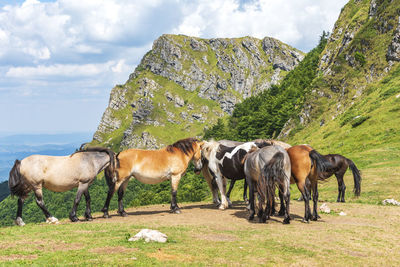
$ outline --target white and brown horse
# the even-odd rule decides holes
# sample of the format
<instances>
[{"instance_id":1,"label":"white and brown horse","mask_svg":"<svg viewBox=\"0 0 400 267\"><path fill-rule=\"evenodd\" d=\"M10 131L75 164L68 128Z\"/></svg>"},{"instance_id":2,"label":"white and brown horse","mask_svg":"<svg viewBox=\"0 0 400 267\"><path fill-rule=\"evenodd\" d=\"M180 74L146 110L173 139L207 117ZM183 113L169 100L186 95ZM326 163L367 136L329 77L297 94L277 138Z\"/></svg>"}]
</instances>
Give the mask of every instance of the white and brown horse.
<instances>
[{"instance_id":1,"label":"white and brown horse","mask_svg":"<svg viewBox=\"0 0 400 267\"><path fill-rule=\"evenodd\" d=\"M115 191L118 191L118 213L122 216L128 216L124 210L122 199L130 178L133 177L139 181L146 184L156 184L167 180L171 180L171 212L181 213L176 200L178 185L182 176L186 170L190 161L193 161L195 173L199 173L202 167L201 145L204 143L194 138L187 138L178 141L173 144L158 150L129 149L121 152L117 155L117 166L116 171L117 175L117 179L113 180L109 173L105 172L107 182L109 189L106 201L103 210L105 219L109 217L108 212L110 201Z\"/></svg>"},{"instance_id":2,"label":"white and brown horse","mask_svg":"<svg viewBox=\"0 0 400 267\"><path fill-rule=\"evenodd\" d=\"M90 147L83 150L80 150L68 156L57 156L35 155L27 157L20 161L16 160L9 176L9 185L11 196L15 195L18 196L18 208L15 223L21 227L25 224L22 219L22 209L24 201L32 189L36 198L36 203L42 210L48 223L58 223L57 219L51 215L44 204L42 190L43 187L54 192L64 192L72 189L78 187L77 194L69 217L73 222L78 221L76 214L76 210L83 193L86 199L86 207L85 216L86 220L92 220L90 205L90 197L88 189L98 173L107 168L108 173L113 176L115 167L115 156L114 152L106 148L96 147Z\"/></svg>"}]
</instances>

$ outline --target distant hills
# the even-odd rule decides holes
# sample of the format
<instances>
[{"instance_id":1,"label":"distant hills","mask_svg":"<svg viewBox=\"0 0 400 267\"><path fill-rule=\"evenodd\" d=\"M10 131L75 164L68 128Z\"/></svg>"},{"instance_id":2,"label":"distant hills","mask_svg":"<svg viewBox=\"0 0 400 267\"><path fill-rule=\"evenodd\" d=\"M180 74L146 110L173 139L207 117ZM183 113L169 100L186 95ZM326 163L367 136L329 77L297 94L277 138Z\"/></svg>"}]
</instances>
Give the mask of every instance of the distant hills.
<instances>
[{"instance_id":1,"label":"distant hills","mask_svg":"<svg viewBox=\"0 0 400 267\"><path fill-rule=\"evenodd\" d=\"M85 132L87 133L74 133L52 134L23 134L4 136L0 136L0 182L8 179L8 175L11 168L14 163L15 159L22 159L33 154L56 155L68 155L75 151L82 143L91 141L92 133Z\"/></svg>"}]
</instances>

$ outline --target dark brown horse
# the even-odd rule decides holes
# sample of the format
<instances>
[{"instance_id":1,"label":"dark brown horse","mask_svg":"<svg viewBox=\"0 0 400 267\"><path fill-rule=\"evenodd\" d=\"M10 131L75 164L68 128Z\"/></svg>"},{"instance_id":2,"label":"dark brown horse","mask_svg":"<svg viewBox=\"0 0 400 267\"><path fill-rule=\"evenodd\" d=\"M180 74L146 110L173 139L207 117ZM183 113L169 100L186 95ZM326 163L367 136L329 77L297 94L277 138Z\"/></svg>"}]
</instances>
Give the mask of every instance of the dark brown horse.
<instances>
[{"instance_id":1,"label":"dark brown horse","mask_svg":"<svg viewBox=\"0 0 400 267\"><path fill-rule=\"evenodd\" d=\"M361 190L361 176L360 172L357 168L353 161L341 155L337 154L328 154L323 157L330 162L333 166L331 170L324 172L320 174L321 178L326 179L330 177L335 174L338 184L338 188L339 194L338 192L337 202L345 202L345 193L346 187L344 182L343 177L348 168L350 168L353 174L354 184L354 194L359 197Z\"/></svg>"},{"instance_id":2,"label":"dark brown horse","mask_svg":"<svg viewBox=\"0 0 400 267\"><path fill-rule=\"evenodd\" d=\"M317 212L318 192L318 180L324 180L323 172L330 172L333 166L330 162L319 153L311 147L307 145L297 145L289 148L287 151L289 155L291 163L291 183L295 182L305 202L305 215L302 222L309 222L310 219L317 220L319 216ZM308 184L310 182L314 205L312 216L311 214L309 202L310 198L310 192ZM285 214L283 199L280 193L281 205L279 213L281 215Z\"/></svg>"}]
</instances>

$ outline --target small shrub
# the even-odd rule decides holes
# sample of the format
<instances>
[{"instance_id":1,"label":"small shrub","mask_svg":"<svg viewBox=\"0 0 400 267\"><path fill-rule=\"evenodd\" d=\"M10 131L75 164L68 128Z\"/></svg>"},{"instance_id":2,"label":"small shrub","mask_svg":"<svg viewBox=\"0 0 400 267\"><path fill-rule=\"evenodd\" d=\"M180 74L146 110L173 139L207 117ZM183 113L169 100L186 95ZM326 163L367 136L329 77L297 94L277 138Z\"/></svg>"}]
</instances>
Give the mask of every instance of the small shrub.
<instances>
[{"instance_id":1,"label":"small shrub","mask_svg":"<svg viewBox=\"0 0 400 267\"><path fill-rule=\"evenodd\" d=\"M353 120L351 123L352 127L354 128L360 125L364 122L370 118L370 116L360 116L354 119Z\"/></svg>"},{"instance_id":2,"label":"small shrub","mask_svg":"<svg viewBox=\"0 0 400 267\"><path fill-rule=\"evenodd\" d=\"M356 61L362 66L364 66L366 62L366 60L365 56L361 53L357 51L354 56Z\"/></svg>"}]
</instances>

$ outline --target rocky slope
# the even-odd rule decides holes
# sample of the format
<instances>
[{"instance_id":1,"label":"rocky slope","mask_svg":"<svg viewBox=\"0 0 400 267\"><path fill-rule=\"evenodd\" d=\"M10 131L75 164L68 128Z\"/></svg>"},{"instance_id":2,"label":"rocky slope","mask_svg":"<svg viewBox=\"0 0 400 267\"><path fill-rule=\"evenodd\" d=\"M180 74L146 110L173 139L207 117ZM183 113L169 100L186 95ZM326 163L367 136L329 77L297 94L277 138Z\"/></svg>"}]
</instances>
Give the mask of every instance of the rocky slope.
<instances>
[{"instance_id":1,"label":"rocky slope","mask_svg":"<svg viewBox=\"0 0 400 267\"><path fill-rule=\"evenodd\" d=\"M391 0L351 0L343 9L335 25L324 52L322 54L319 65L320 75L314 82L310 89L310 93L301 113L298 117L291 119L281 133L280 137L285 138L300 131L310 124L322 127L329 122L341 120L344 114L356 104L366 98L373 90L370 86L375 86L392 71L397 67L397 63L400 59L400 23L399 19L400 9L400 2ZM354 113L354 120L363 114ZM300 135L304 135L304 129Z\"/></svg>"},{"instance_id":2,"label":"rocky slope","mask_svg":"<svg viewBox=\"0 0 400 267\"><path fill-rule=\"evenodd\" d=\"M300 51L272 38L259 39L248 37L229 39L220 38L216 39L203 39L179 35L163 35L154 42L152 50L145 55L138 66L124 85L118 85L112 89L108 106L97 129L92 144L102 144L117 149L124 149L129 147L154 148L170 143L187 136L201 136L204 128L216 122L217 118L222 117L232 112L234 105L243 99L267 89L272 85L277 83L304 58L304 54Z\"/></svg>"}]
</instances>

